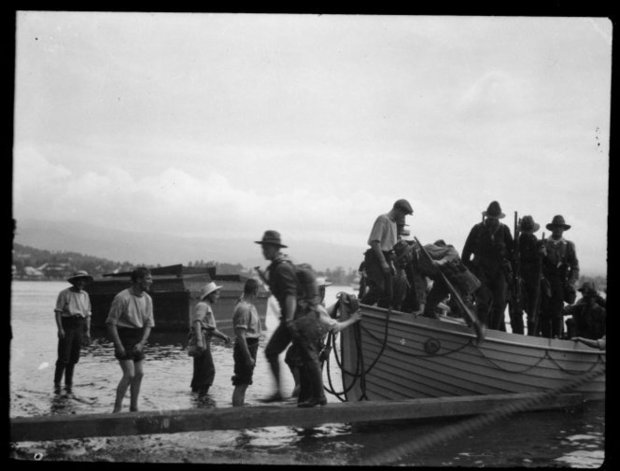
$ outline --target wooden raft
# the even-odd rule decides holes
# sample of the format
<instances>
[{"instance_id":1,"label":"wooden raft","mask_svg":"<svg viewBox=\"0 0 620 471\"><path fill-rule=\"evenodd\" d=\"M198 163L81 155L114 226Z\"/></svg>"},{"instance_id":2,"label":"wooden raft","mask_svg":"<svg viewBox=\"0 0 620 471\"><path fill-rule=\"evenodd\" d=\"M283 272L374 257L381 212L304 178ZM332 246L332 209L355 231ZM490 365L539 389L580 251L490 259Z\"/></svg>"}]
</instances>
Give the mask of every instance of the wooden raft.
<instances>
[{"instance_id":1,"label":"wooden raft","mask_svg":"<svg viewBox=\"0 0 620 471\"><path fill-rule=\"evenodd\" d=\"M118 436L232 429L244 429L277 426L312 426L327 423L348 423L399 420L406 419L410 420L455 417L481 414L506 405L514 401L532 399L533 393L413 399L398 401L371 401L332 403L322 407L308 408L299 408L292 402L273 405L200 409L129 412L115 414L57 415L38 417L11 417L11 441L42 441L88 437ZM582 404L582 394L563 394L548 402L536 404L527 410L562 408Z\"/></svg>"}]
</instances>

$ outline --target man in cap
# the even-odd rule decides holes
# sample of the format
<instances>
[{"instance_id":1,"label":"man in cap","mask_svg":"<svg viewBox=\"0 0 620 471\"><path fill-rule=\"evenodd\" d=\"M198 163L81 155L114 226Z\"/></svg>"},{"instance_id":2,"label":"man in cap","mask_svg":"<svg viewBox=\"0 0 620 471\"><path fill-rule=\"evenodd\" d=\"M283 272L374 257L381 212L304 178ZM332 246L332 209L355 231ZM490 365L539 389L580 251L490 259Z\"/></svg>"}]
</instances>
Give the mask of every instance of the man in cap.
<instances>
[{"instance_id":1,"label":"man in cap","mask_svg":"<svg viewBox=\"0 0 620 471\"><path fill-rule=\"evenodd\" d=\"M393 205L392 209L387 213L379 215L376 219L371 230L368 240L369 249L365 252L365 265L369 289L360 302L367 304L377 304L381 307L388 308L392 306L393 300L393 280L395 273L395 268L393 264L393 249L399 238L398 226L405 227L405 216L413 214L413 210L409 202L404 199L398 199Z\"/></svg>"},{"instance_id":2,"label":"man in cap","mask_svg":"<svg viewBox=\"0 0 620 471\"><path fill-rule=\"evenodd\" d=\"M539 230L540 226L531 215L524 215L521 219L519 225L519 272L522 283L522 304L520 305L526 313L527 317L527 334L531 336L537 336L536 328L539 304L540 296L541 268L541 259L543 251L542 244L534 234ZM512 333L523 333L522 311L520 309L519 314L521 317L521 328L520 332L516 331L515 326L512 326Z\"/></svg>"},{"instance_id":3,"label":"man in cap","mask_svg":"<svg viewBox=\"0 0 620 471\"><path fill-rule=\"evenodd\" d=\"M507 303L507 290L512 271L511 265L513 246L513 240L509 227L499 221L506 216L497 201L492 201L483 213L483 221L473 226L466 240L462 253L462 261L480 281L481 285L476 293L477 313L479 320L489 328L497 330L505 330L504 315Z\"/></svg>"},{"instance_id":4,"label":"man in cap","mask_svg":"<svg viewBox=\"0 0 620 471\"><path fill-rule=\"evenodd\" d=\"M79 360L81 346L85 339L89 344L91 337L90 331L91 315L91 305L89 295L83 288L93 279L86 271L77 271L66 280L73 286L62 290L59 294L54 311L58 334L58 357L56 363L54 379L54 388L56 393L60 392L62 378L64 373L66 393L72 393L74 366Z\"/></svg>"},{"instance_id":5,"label":"man in cap","mask_svg":"<svg viewBox=\"0 0 620 471\"><path fill-rule=\"evenodd\" d=\"M106 322L109 336L114 345L115 356L119 362L123 375L117 387L115 403L113 413L119 413L122 408L122 402L129 387L130 390L130 411L137 411L139 394L143 375L143 361L145 357L143 350L154 324L152 297L147 292L152 284L152 276L150 270L145 267L138 267L131 272L131 286L117 293L112 301Z\"/></svg>"},{"instance_id":6,"label":"man in cap","mask_svg":"<svg viewBox=\"0 0 620 471\"><path fill-rule=\"evenodd\" d=\"M284 263L287 259L280 249L288 247L282 243L280 233L274 230L266 230L261 241L254 241L261 246L264 258L272 263L267 267L266 278L270 291L277 301L279 306L281 315L279 324L271 336L265 349L265 354L276 384L276 391L262 402L269 402L281 401L284 397L281 386L279 356L291 342L292 338L291 328L297 308L297 279L293 263Z\"/></svg>"},{"instance_id":7,"label":"man in cap","mask_svg":"<svg viewBox=\"0 0 620 471\"><path fill-rule=\"evenodd\" d=\"M568 337L571 338L577 337L598 340L606 335L606 309L597 302L598 294L595 283L591 281L585 281L579 289L582 294L582 298L574 304L566 307L563 314L573 316L566 321Z\"/></svg>"},{"instance_id":8,"label":"man in cap","mask_svg":"<svg viewBox=\"0 0 620 471\"><path fill-rule=\"evenodd\" d=\"M579 266L574 243L564 238L562 234L572 226L566 224L563 215L556 215L546 227L551 232L551 236L544 241L543 260L543 275L548 288L541 300L540 330L543 337L554 338L562 338L564 328L563 315L564 303L573 304L576 294L575 285L579 277Z\"/></svg>"}]
</instances>

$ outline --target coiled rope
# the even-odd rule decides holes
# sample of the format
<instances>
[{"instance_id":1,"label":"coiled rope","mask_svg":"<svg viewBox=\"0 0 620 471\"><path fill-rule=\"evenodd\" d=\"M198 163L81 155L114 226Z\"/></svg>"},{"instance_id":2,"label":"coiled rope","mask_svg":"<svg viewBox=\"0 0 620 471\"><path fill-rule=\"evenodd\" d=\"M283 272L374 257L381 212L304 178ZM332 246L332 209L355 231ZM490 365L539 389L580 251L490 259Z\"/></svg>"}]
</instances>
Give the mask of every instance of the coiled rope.
<instances>
[{"instance_id":1,"label":"coiled rope","mask_svg":"<svg viewBox=\"0 0 620 471\"><path fill-rule=\"evenodd\" d=\"M445 441L476 430L515 413L527 410L538 404L546 402L559 395L570 391L606 372L604 367L600 370L588 372L570 383L554 389L539 393L525 399L515 401L484 414L465 420L459 423L447 426L427 435L406 442L369 457L365 457L352 464L368 466L375 465L384 465L396 462L404 456L423 451Z\"/></svg>"}]
</instances>

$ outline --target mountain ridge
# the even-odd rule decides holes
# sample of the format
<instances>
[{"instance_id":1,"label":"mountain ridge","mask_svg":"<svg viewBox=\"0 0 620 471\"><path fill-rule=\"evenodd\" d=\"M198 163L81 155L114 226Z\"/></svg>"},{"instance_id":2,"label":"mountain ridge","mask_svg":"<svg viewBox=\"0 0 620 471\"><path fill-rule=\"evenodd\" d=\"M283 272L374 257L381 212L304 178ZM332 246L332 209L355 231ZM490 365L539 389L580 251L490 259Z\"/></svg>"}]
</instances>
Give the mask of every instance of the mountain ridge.
<instances>
[{"instance_id":1,"label":"mountain ridge","mask_svg":"<svg viewBox=\"0 0 620 471\"><path fill-rule=\"evenodd\" d=\"M69 251L82 253L117 261L127 261L134 264L161 265L169 265L199 260L240 264L247 268L255 266L263 266L267 264L262 255L260 249L254 242L239 238L212 238L188 237L166 234L135 232L72 221L63 222L26 219L16 221L14 241L20 244L52 251ZM294 261L310 263L317 271L341 267L346 270L357 269L362 260L366 247L352 247L329 243L313 241L296 241L294 246L284 250Z\"/></svg>"}]
</instances>

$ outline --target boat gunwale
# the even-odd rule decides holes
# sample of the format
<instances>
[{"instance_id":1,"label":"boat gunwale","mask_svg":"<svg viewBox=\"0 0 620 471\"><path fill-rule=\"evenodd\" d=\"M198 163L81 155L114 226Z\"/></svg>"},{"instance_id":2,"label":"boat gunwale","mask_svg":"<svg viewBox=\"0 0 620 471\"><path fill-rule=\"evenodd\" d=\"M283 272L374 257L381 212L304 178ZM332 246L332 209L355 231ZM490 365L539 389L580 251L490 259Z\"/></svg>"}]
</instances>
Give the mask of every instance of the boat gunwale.
<instances>
[{"instance_id":1,"label":"boat gunwale","mask_svg":"<svg viewBox=\"0 0 620 471\"><path fill-rule=\"evenodd\" d=\"M605 355L605 350L599 350L592 348L581 347L575 348L567 348L548 345L537 345L507 340L485 336L483 342L487 341L507 345L539 350L543 349L557 352L593 355ZM475 333L464 332L454 329L450 329L442 328L421 322L414 324L428 330L452 334L463 337L477 338ZM412 314L401 311L388 309L370 305L360 304L360 308L365 309L369 309L371 314L376 311L387 313L390 312L406 316ZM418 321L423 320L416 317L410 319L392 318L389 320L407 325L414 325L413 321ZM437 320L445 325L467 328L467 326L455 323ZM527 340L531 336L502 332L503 334L519 336ZM434 319L423 319L431 321ZM542 337L531 337L533 339ZM364 316L361 317L363 322ZM554 339L548 339L550 341ZM561 341L561 339L555 339Z\"/></svg>"}]
</instances>

